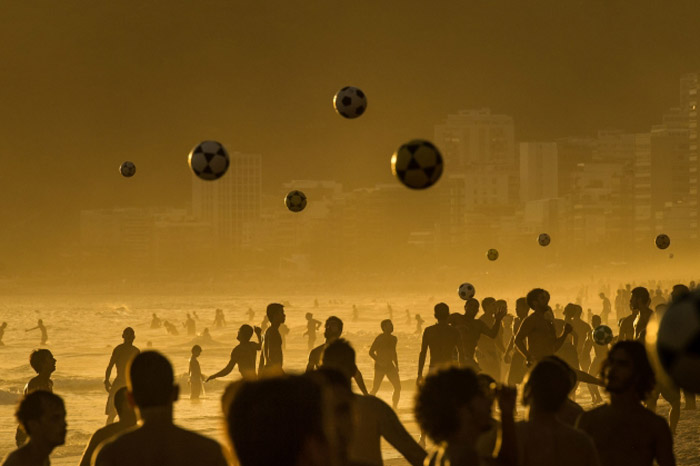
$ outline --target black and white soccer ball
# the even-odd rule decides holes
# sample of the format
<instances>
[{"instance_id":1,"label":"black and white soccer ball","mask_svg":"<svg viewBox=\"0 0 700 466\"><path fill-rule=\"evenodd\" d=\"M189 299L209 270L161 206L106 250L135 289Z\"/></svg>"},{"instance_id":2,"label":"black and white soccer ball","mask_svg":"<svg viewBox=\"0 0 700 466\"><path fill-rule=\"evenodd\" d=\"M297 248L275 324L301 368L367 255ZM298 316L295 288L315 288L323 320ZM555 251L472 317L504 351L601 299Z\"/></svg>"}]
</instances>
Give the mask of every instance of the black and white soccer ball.
<instances>
[{"instance_id":1,"label":"black and white soccer ball","mask_svg":"<svg viewBox=\"0 0 700 466\"><path fill-rule=\"evenodd\" d=\"M391 165L392 173L406 186L412 189L425 189L436 183L439 179L443 171L443 159L438 149L429 141L416 139L401 145L391 158Z\"/></svg>"},{"instance_id":2,"label":"black and white soccer ball","mask_svg":"<svg viewBox=\"0 0 700 466\"><path fill-rule=\"evenodd\" d=\"M592 330L592 336L595 343L603 346L608 344L612 341L613 337L613 333L610 327L605 325L601 325Z\"/></svg>"},{"instance_id":3,"label":"black and white soccer ball","mask_svg":"<svg viewBox=\"0 0 700 466\"><path fill-rule=\"evenodd\" d=\"M490 261L494 261L498 259L499 257L499 253L497 249L492 248L487 251L487 257Z\"/></svg>"},{"instance_id":4,"label":"black and white soccer ball","mask_svg":"<svg viewBox=\"0 0 700 466\"><path fill-rule=\"evenodd\" d=\"M538 237L538 241L539 245L544 247L549 245L551 242L551 238L549 234L545 233L541 233Z\"/></svg>"},{"instance_id":5,"label":"black and white soccer ball","mask_svg":"<svg viewBox=\"0 0 700 466\"><path fill-rule=\"evenodd\" d=\"M700 291L694 291L673 302L665 312L659 323L656 335L656 349L659 361L664 370L677 386L695 393L700 393ZM647 340L651 339L647 334Z\"/></svg>"},{"instance_id":6,"label":"black and white soccer ball","mask_svg":"<svg viewBox=\"0 0 700 466\"><path fill-rule=\"evenodd\" d=\"M363 115L367 107L367 98L365 93L359 88L351 86L346 86L339 90L335 95L333 99L333 104L336 111L342 116L349 119L353 119Z\"/></svg>"},{"instance_id":7,"label":"black and white soccer ball","mask_svg":"<svg viewBox=\"0 0 700 466\"><path fill-rule=\"evenodd\" d=\"M655 239L655 243L656 247L662 250L667 249L670 245L670 238L668 235L664 234L658 234Z\"/></svg>"},{"instance_id":8,"label":"black and white soccer ball","mask_svg":"<svg viewBox=\"0 0 700 466\"><path fill-rule=\"evenodd\" d=\"M121 164L119 168L120 174L124 177L131 177L135 174L136 168L134 163L130 161L126 161Z\"/></svg>"},{"instance_id":9,"label":"black and white soccer ball","mask_svg":"<svg viewBox=\"0 0 700 466\"><path fill-rule=\"evenodd\" d=\"M230 158L225 148L219 142L213 141L204 141L193 148L189 155L188 160L189 165L193 172L201 179L209 181L218 179L224 175L228 169L230 164Z\"/></svg>"},{"instance_id":10,"label":"black and white soccer ball","mask_svg":"<svg viewBox=\"0 0 700 466\"><path fill-rule=\"evenodd\" d=\"M306 207L307 203L307 197L302 191L294 190L288 193L285 197L284 201L285 205L290 211L295 212L300 212Z\"/></svg>"},{"instance_id":11,"label":"black and white soccer ball","mask_svg":"<svg viewBox=\"0 0 700 466\"><path fill-rule=\"evenodd\" d=\"M474 297L475 293L475 289L473 285L471 283L465 282L460 285L458 291L459 297L465 301Z\"/></svg>"}]
</instances>

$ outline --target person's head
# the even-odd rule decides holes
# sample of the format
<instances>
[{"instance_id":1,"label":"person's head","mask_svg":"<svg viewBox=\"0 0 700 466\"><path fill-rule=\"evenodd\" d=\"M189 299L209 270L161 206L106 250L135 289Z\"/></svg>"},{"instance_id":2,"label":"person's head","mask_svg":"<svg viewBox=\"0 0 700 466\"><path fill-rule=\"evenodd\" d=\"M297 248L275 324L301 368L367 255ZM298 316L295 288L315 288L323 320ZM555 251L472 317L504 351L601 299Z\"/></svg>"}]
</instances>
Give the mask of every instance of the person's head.
<instances>
[{"instance_id":1,"label":"person's head","mask_svg":"<svg viewBox=\"0 0 700 466\"><path fill-rule=\"evenodd\" d=\"M126 343L132 343L135 339L135 333L132 327L127 327L123 330L122 337Z\"/></svg>"},{"instance_id":2,"label":"person's head","mask_svg":"<svg viewBox=\"0 0 700 466\"><path fill-rule=\"evenodd\" d=\"M39 324L37 325L43 325L43 321L42 319L38 319L37 323Z\"/></svg>"},{"instance_id":3,"label":"person's head","mask_svg":"<svg viewBox=\"0 0 700 466\"><path fill-rule=\"evenodd\" d=\"M600 298L603 299L605 298L605 294L602 292L600 292L599 295Z\"/></svg>"},{"instance_id":4,"label":"person's head","mask_svg":"<svg viewBox=\"0 0 700 466\"><path fill-rule=\"evenodd\" d=\"M654 373L649 361L644 347L640 342L632 340L618 341L610 350L607 357L602 366L601 374L606 386L606 390L612 394L623 394L631 390L638 397L640 401L645 400L654 387L656 382Z\"/></svg>"},{"instance_id":5,"label":"person's head","mask_svg":"<svg viewBox=\"0 0 700 466\"><path fill-rule=\"evenodd\" d=\"M56 367L56 360L48 349L41 349L37 350L34 350L30 355L29 361L31 366L37 374L42 373L49 374L55 371Z\"/></svg>"},{"instance_id":6,"label":"person's head","mask_svg":"<svg viewBox=\"0 0 700 466\"><path fill-rule=\"evenodd\" d=\"M331 316L326 319L324 326L324 337L328 340L333 340L338 338L342 335L343 327L343 321L336 316Z\"/></svg>"},{"instance_id":7,"label":"person's head","mask_svg":"<svg viewBox=\"0 0 700 466\"><path fill-rule=\"evenodd\" d=\"M313 314L309 312L308 311L305 315L305 317L307 320L311 320L313 318Z\"/></svg>"},{"instance_id":8,"label":"person's head","mask_svg":"<svg viewBox=\"0 0 700 466\"><path fill-rule=\"evenodd\" d=\"M446 323L450 313L449 310L449 306L443 302L439 302L434 307L434 316L438 322L444 322Z\"/></svg>"},{"instance_id":9,"label":"person's head","mask_svg":"<svg viewBox=\"0 0 700 466\"><path fill-rule=\"evenodd\" d=\"M191 350L191 354L196 357L200 356L202 351L202 349L200 345L194 345Z\"/></svg>"},{"instance_id":10,"label":"person's head","mask_svg":"<svg viewBox=\"0 0 700 466\"><path fill-rule=\"evenodd\" d=\"M499 312L505 310L507 313L508 307L508 305L506 300L502 299L497 299L499 300L496 300L493 307L495 312Z\"/></svg>"},{"instance_id":11,"label":"person's head","mask_svg":"<svg viewBox=\"0 0 700 466\"><path fill-rule=\"evenodd\" d=\"M172 365L163 355L155 351L143 351L130 361L127 366L127 387L132 401L140 411L149 408L156 408L169 407L178 399L179 389L174 383L174 377Z\"/></svg>"},{"instance_id":12,"label":"person's head","mask_svg":"<svg viewBox=\"0 0 700 466\"><path fill-rule=\"evenodd\" d=\"M495 313L495 306L496 302L495 298L491 297L485 297L481 302L481 306L485 314L490 315Z\"/></svg>"},{"instance_id":13,"label":"person's head","mask_svg":"<svg viewBox=\"0 0 700 466\"><path fill-rule=\"evenodd\" d=\"M380 326L383 332L389 334L393 333L394 327L392 321L389 319L384 319L380 324Z\"/></svg>"},{"instance_id":14,"label":"person's head","mask_svg":"<svg viewBox=\"0 0 700 466\"><path fill-rule=\"evenodd\" d=\"M286 317L284 312L284 308L282 304L276 303L269 303L266 309L266 315L269 321L273 325L280 325L285 322Z\"/></svg>"},{"instance_id":15,"label":"person's head","mask_svg":"<svg viewBox=\"0 0 700 466\"><path fill-rule=\"evenodd\" d=\"M546 311L548 307L549 299L549 293L545 290L540 288L536 288L527 293L526 299L528 306L535 311L542 312Z\"/></svg>"},{"instance_id":16,"label":"person's head","mask_svg":"<svg viewBox=\"0 0 700 466\"><path fill-rule=\"evenodd\" d=\"M602 323L602 321L600 315L596 314L594 314L593 316L592 314L591 323L592 327L595 328L599 327Z\"/></svg>"},{"instance_id":17,"label":"person's head","mask_svg":"<svg viewBox=\"0 0 700 466\"><path fill-rule=\"evenodd\" d=\"M325 404L323 387L309 376L285 376L244 382L235 393L226 417L229 437L234 451L241 466L307 466L323 466L334 463L331 445L328 419L329 414Z\"/></svg>"},{"instance_id":18,"label":"person's head","mask_svg":"<svg viewBox=\"0 0 700 466\"><path fill-rule=\"evenodd\" d=\"M521 297L516 300L515 310L516 314L519 318L524 319L528 315L530 308L527 301L526 297Z\"/></svg>"},{"instance_id":19,"label":"person's head","mask_svg":"<svg viewBox=\"0 0 700 466\"><path fill-rule=\"evenodd\" d=\"M356 354L350 343L343 339L337 339L328 345L324 350L322 356L322 367L333 369L338 371L350 380L354 376L357 371L356 362Z\"/></svg>"},{"instance_id":20,"label":"person's head","mask_svg":"<svg viewBox=\"0 0 700 466\"><path fill-rule=\"evenodd\" d=\"M436 444L454 439L459 434L465 434L475 436L484 431L489 429L491 425L491 403L488 397L484 395L476 375L470 368L450 368L439 371L427 376L416 397L414 412L417 421L421 428Z\"/></svg>"},{"instance_id":21,"label":"person's head","mask_svg":"<svg viewBox=\"0 0 700 466\"><path fill-rule=\"evenodd\" d=\"M477 314L480 308L480 304L478 300L474 298L470 298L466 300L464 305L465 315L470 318L474 318Z\"/></svg>"},{"instance_id":22,"label":"person's head","mask_svg":"<svg viewBox=\"0 0 700 466\"><path fill-rule=\"evenodd\" d=\"M115 392L114 399L114 404L118 415L121 422L125 422L130 424L135 423L136 417L134 410L129 401L126 387L121 387Z\"/></svg>"},{"instance_id":23,"label":"person's head","mask_svg":"<svg viewBox=\"0 0 700 466\"><path fill-rule=\"evenodd\" d=\"M2 322L2 323L0 327L4 329L5 328L7 327L7 322Z\"/></svg>"},{"instance_id":24,"label":"person's head","mask_svg":"<svg viewBox=\"0 0 700 466\"><path fill-rule=\"evenodd\" d=\"M67 427L65 406L62 398L48 391L38 390L25 396L20 402L15 415L21 427L30 438L33 443L49 447L51 449L65 443L65 439Z\"/></svg>"},{"instance_id":25,"label":"person's head","mask_svg":"<svg viewBox=\"0 0 700 466\"><path fill-rule=\"evenodd\" d=\"M638 311L643 309L647 309L650 303L650 296L647 288L643 287L637 287L632 290L630 300L630 308Z\"/></svg>"},{"instance_id":26,"label":"person's head","mask_svg":"<svg viewBox=\"0 0 700 466\"><path fill-rule=\"evenodd\" d=\"M242 343L250 341L252 337L254 332L253 328L249 325L245 324L243 324L239 329L237 337L237 340Z\"/></svg>"},{"instance_id":27,"label":"person's head","mask_svg":"<svg viewBox=\"0 0 700 466\"><path fill-rule=\"evenodd\" d=\"M553 413L559 411L566 400L570 391L573 387L572 381L571 370L566 363L557 358L549 357L542 360L537 363L530 373L523 389L523 404L541 412L549 412Z\"/></svg>"},{"instance_id":28,"label":"person's head","mask_svg":"<svg viewBox=\"0 0 700 466\"><path fill-rule=\"evenodd\" d=\"M690 289L685 285L681 284L677 284L673 286L671 294L671 302L674 302L682 298L688 294L690 293Z\"/></svg>"},{"instance_id":29,"label":"person's head","mask_svg":"<svg viewBox=\"0 0 700 466\"><path fill-rule=\"evenodd\" d=\"M152 316L153 318L157 318L157 317L156 313L153 313Z\"/></svg>"},{"instance_id":30,"label":"person's head","mask_svg":"<svg viewBox=\"0 0 700 466\"><path fill-rule=\"evenodd\" d=\"M577 305L572 303L568 303L564 308L563 314L565 319L569 320L574 318L576 314L576 309Z\"/></svg>"}]
</instances>

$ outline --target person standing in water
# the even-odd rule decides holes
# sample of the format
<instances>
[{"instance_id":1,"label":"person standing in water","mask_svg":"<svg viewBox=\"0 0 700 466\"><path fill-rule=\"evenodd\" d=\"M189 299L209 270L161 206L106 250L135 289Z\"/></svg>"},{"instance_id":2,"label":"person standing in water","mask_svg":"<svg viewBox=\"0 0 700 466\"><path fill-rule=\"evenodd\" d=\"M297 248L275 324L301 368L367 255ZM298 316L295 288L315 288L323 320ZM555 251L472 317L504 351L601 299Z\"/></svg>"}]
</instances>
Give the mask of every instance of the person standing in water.
<instances>
[{"instance_id":1,"label":"person standing in water","mask_svg":"<svg viewBox=\"0 0 700 466\"><path fill-rule=\"evenodd\" d=\"M4 337L4 333L7 327L7 322L3 322L1 326L0 324L0 346L4 346L3 337Z\"/></svg>"},{"instance_id":2,"label":"person standing in water","mask_svg":"<svg viewBox=\"0 0 700 466\"><path fill-rule=\"evenodd\" d=\"M30 365L37 374L25 386L23 392L25 396L36 391L42 391L53 392L53 382L50 375L56 370L56 360L48 349L39 349L32 352L29 359ZM16 444L18 447L24 444L27 439L27 433L18 426L15 437Z\"/></svg>"},{"instance_id":3,"label":"person standing in water","mask_svg":"<svg viewBox=\"0 0 700 466\"><path fill-rule=\"evenodd\" d=\"M307 342L309 350L313 349L316 338L316 334L317 330L321 327L322 323L314 318L312 313L306 313L305 317L307 321L307 331L301 336L308 336L308 340Z\"/></svg>"},{"instance_id":4,"label":"person standing in water","mask_svg":"<svg viewBox=\"0 0 700 466\"><path fill-rule=\"evenodd\" d=\"M421 335L423 331L422 327L424 322L424 321L420 315L421 314L417 314L415 315L416 325L416 329L415 333L418 335Z\"/></svg>"},{"instance_id":5,"label":"person standing in water","mask_svg":"<svg viewBox=\"0 0 700 466\"><path fill-rule=\"evenodd\" d=\"M194 400L198 400L203 390L203 386L202 384L204 377L201 372L201 369L197 358L201 355L202 349L199 345L194 345L191 350L191 357L189 363L189 368L188 372L190 385L190 399Z\"/></svg>"},{"instance_id":6,"label":"person standing in water","mask_svg":"<svg viewBox=\"0 0 700 466\"><path fill-rule=\"evenodd\" d=\"M254 379L256 376L256 364L257 352L261 350L261 330L258 326L254 329L249 325L245 324L240 327L237 338L240 343L232 350L229 362L225 368L207 378L206 382L229 374L237 364L242 377L246 379ZM257 338L257 343L249 341L255 331Z\"/></svg>"},{"instance_id":7,"label":"person standing in water","mask_svg":"<svg viewBox=\"0 0 700 466\"><path fill-rule=\"evenodd\" d=\"M399 374L398 360L396 348L398 339L392 333L394 329L392 321L387 319L380 323L383 333L377 336L372 345L369 351L369 355L375 362L375 368L373 386L370 392L371 396L377 394L385 375L393 386L392 405L395 410L399 401L401 389L401 384Z\"/></svg>"},{"instance_id":8,"label":"person standing in water","mask_svg":"<svg viewBox=\"0 0 700 466\"><path fill-rule=\"evenodd\" d=\"M44 345L48 342L48 337L47 330L43 323L43 319L38 319L37 326L29 329L26 329L25 332L33 331L34 330L39 329L41 333L41 338L40 345Z\"/></svg>"},{"instance_id":9,"label":"person standing in water","mask_svg":"<svg viewBox=\"0 0 700 466\"><path fill-rule=\"evenodd\" d=\"M109 395L106 405L105 412L107 419L106 423L109 424L113 422L117 414L114 404L114 396L117 390L126 385L126 366L128 362L141 352L139 349L133 345L135 338L135 331L130 327L126 327L122 333L123 343L114 348L110 360L106 369L104 382L105 388ZM110 382L112 367L116 367L117 375L113 382Z\"/></svg>"},{"instance_id":10,"label":"person standing in water","mask_svg":"<svg viewBox=\"0 0 700 466\"><path fill-rule=\"evenodd\" d=\"M283 305L278 303L272 303L267 306L266 313L266 317L269 323L269 328L266 329L263 347L263 354L261 358L261 365L267 373L278 375L283 373L283 352L282 337L279 330L281 325L285 322L286 318Z\"/></svg>"}]
</instances>

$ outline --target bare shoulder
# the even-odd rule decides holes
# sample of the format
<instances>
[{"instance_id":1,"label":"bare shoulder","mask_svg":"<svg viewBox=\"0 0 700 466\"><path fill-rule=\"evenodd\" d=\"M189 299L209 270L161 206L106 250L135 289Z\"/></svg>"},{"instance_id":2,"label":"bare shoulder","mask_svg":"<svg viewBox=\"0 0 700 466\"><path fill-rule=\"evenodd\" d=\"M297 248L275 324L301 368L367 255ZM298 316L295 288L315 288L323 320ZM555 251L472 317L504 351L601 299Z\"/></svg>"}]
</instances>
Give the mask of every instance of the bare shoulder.
<instances>
[{"instance_id":1,"label":"bare shoulder","mask_svg":"<svg viewBox=\"0 0 700 466\"><path fill-rule=\"evenodd\" d=\"M22 456L21 449L19 449L9 453L2 462L2 466L21 466L25 463L22 460Z\"/></svg>"},{"instance_id":2,"label":"bare shoulder","mask_svg":"<svg viewBox=\"0 0 700 466\"><path fill-rule=\"evenodd\" d=\"M584 430L591 425L596 424L599 420L603 419L609 415L610 406L608 404L604 404L582 413L579 418L578 425L579 428Z\"/></svg>"}]
</instances>

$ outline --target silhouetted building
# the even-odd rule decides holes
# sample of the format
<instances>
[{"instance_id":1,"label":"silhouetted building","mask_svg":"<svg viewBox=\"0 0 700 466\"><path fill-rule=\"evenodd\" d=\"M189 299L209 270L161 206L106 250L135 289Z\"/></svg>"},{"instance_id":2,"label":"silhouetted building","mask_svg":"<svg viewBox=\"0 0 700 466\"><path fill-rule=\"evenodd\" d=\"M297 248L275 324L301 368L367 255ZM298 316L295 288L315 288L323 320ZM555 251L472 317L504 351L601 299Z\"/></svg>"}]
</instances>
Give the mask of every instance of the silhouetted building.
<instances>
[{"instance_id":1,"label":"silhouetted building","mask_svg":"<svg viewBox=\"0 0 700 466\"><path fill-rule=\"evenodd\" d=\"M523 202L546 199L558 198L558 155L557 144L553 142L526 142L519 145L520 155L520 197Z\"/></svg>"},{"instance_id":2,"label":"silhouetted building","mask_svg":"<svg viewBox=\"0 0 700 466\"><path fill-rule=\"evenodd\" d=\"M680 109L682 114L687 115L688 128L689 170L689 223L691 239L695 240L699 237L698 226L698 221L700 205L700 182L698 177L700 176L700 151L698 147L699 140L698 135L698 128L700 125L700 114L698 111L698 94L700 94L700 73L689 73L682 76L680 82Z\"/></svg>"}]
</instances>

